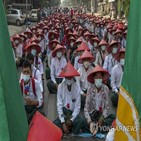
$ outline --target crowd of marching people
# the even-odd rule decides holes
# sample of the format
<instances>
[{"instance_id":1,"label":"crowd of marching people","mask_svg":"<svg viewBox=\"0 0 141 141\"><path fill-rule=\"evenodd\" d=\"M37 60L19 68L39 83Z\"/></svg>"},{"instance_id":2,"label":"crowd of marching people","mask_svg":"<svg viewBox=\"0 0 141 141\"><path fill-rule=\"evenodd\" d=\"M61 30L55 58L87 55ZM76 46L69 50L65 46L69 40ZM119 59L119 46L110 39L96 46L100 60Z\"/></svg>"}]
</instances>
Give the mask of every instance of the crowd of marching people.
<instances>
[{"instance_id":1,"label":"crowd of marching people","mask_svg":"<svg viewBox=\"0 0 141 141\"><path fill-rule=\"evenodd\" d=\"M125 54L126 44L127 24L120 21L108 19L101 17L97 17L93 15L81 14L65 14L60 12L51 15L46 18L33 27L23 32L12 37L11 40L15 60L17 67L21 67L22 69L20 77L20 84L28 120L29 124L36 110L44 114L42 110L44 98L44 87L48 87L49 93L57 95L57 104L58 118L53 122L60 128L61 128L64 134L72 133L77 134L81 132L87 133L90 132L95 135L99 132L105 132L94 127L111 126L115 119L115 115L109 115L109 91L112 91L111 101L116 108L118 104L118 94L121 83L124 70ZM47 84L44 84L44 79L47 79Z\"/></svg>"}]
</instances>

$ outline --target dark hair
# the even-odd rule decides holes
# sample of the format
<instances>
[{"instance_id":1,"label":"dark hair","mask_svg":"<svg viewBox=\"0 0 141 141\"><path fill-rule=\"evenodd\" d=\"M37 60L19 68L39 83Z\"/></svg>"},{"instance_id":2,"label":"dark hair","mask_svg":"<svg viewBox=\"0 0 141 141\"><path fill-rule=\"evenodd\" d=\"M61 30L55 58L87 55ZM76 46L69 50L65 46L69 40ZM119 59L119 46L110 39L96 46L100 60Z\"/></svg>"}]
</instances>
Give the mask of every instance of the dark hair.
<instances>
[{"instance_id":1,"label":"dark hair","mask_svg":"<svg viewBox=\"0 0 141 141\"><path fill-rule=\"evenodd\" d=\"M28 68L29 67L31 71L31 63L30 65L29 60L28 62L27 60L23 63L22 68Z\"/></svg>"},{"instance_id":2,"label":"dark hair","mask_svg":"<svg viewBox=\"0 0 141 141\"><path fill-rule=\"evenodd\" d=\"M34 57L32 53L28 53L26 57L26 60L29 60L34 61Z\"/></svg>"}]
</instances>

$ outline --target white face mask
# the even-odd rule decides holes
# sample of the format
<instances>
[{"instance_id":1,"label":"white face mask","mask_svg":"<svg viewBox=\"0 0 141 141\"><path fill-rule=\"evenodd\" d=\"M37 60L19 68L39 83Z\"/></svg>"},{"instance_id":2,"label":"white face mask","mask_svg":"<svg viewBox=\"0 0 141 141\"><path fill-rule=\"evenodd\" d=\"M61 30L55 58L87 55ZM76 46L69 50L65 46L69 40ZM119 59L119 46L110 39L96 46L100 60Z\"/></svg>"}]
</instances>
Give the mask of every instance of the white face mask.
<instances>
[{"instance_id":1,"label":"white face mask","mask_svg":"<svg viewBox=\"0 0 141 141\"><path fill-rule=\"evenodd\" d=\"M25 38L21 37L21 40L24 41L24 39Z\"/></svg>"},{"instance_id":2,"label":"white face mask","mask_svg":"<svg viewBox=\"0 0 141 141\"><path fill-rule=\"evenodd\" d=\"M102 79L94 79L95 83L95 86L98 88L100 88L102 84Z\"/></svg>"},{"instance_id":3,"label":"white face mask","mask_svg":"<svg viewBox=\"0 0 141 141\"><path fill-rule=\"evenodd\" d=\"M45 33L47 33L47 30L44 30Z\"/></svg>"},{"instance_id":4,"label":"white face mask","mask_svg":"<svg viewBox=\"0 0 141 141\"><path fill-rule=\"evenodd\" d=\"M106 48L106 46L104 45L102 45L101 48L104 52Z\"/></svg>"},{"instance_id":5,"label":"white face mask","mask_svg":"<svg viewBox=\"0 0 141 141\"><path fill-rule=\"evenodd\" d=\"M116 54L117 52L117 48L115 46L112 51L113 54Z\"/></svg>"},{"instance_id":6,"label":"white face mask","mask_svg":"<svg viewBox=\"0 0 141 141\"><path fill-rule=\"evenodd\" d=\"M31 52L32 55L33 53L33 56L36 56L37 52L35 49L32 49Z\"/></svg>"},{"instance_id":7,"label":"white face mask","mask_svg":"<svg viewBox=\"0 0 141 141\"><path fill-rule=\"evenodd\" d=\"M35 31L37 30L33 30L33 33L37 32Z\"/></svg>"},{"instance_id":8,"label":"white face mask","mask_svg":"<svg viewBox=\"0 0 141 141\"><path fill-rule=\"evenodd\" d=\"M72 85L73 81L73 79L70 80L66 78L65 80L67 85Z\"/></svg>"},{"instance_id":9,"label":"white face mask","mask_svg":"<svg viewBox=\"0 0 141 141\"><path fill-rule=\"evenodd\" d=\"M70 46L73 47L74 43L72 42L71 41Z\"/></svg>"},{"instance_id":10,"label":"white face mask","mask_svg":"<svg viewBox=\"0 0 141 141\"><path fill-rule=\"evenodd\" d=\"M97 43L94 43L95 48L97 45Z\"/></svg>"},{"instance_id":11,"label":"white face mask","mask_svg":"<svg viewBox=\"0 0 141 141\"><path fill-rule=\"evenodd\" d=\"M125 60L126 59L120 59L120 63L123 67L124 66Z\"/></svg>"},{"instance_id":12,"label":"white face mask","mask_svg":"<svg viewBox=\"0 0 141 141\"><path fill-rule=\"evenodd\" d=\"M62 54L62 52L57 52L56 55L58 58L61 58Z\"/></svg>"},{"instance_id":13,"label":"white face mask","mask_svg":"<svg viewBox=\"0 0 141 141\"><path fill-rule=\"evenodd\" d=\"M24 81L24 82L28 82L30 79L30 75L24 75L23 73L22 78Z\"/></svg>"},{"instance_id":14,"label":"white face mask","mask_svg":"<svg viewBox=\"0 0 141 141\"><path fill-rule=\"evenodd\" d=\"M88 61L84 61L83 64L85 68L88 68L90 66L90 62Z\"/></svg>"},{"instance_id":15,"label":"white face mask","mask_svg":"<svg viewBox=\"0 0 141 141\"><path fill-rule=\"evenodd\" d=\"M19 44L19 41L17 40L15 40L15 44Z\"/></svg>"},{"instance_id":16,"label":"white face mask","mask_svg":"<svg viewBox=\"0 0 141 141\"><path fill-rule=\"evenodd\" d=\"M28 36L26 33L25 35L26 39Z\"/></svg>"},{"instance_id":17,"label":"white face mask","mask_svg":"<svg viewBox=\"0 0 141 141\"><path fill-rule=\"evenodd\" d=\"M41 37L39 35L38 40L41 41Z\"/></svg>"}]
</instances>

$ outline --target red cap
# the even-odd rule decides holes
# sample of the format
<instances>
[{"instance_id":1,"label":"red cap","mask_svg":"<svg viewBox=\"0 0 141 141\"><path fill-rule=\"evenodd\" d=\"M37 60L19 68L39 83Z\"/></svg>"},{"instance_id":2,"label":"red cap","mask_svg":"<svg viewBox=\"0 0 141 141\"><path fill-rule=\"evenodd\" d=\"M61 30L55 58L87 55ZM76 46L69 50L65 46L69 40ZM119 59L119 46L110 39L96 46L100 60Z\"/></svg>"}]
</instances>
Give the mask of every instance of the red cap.
<instances>
[{"instance_id":1,"label":"red cap","mask_svg":"<svg viewBox=\"0 0 141 141\"><path fill-rule=\"evenodd\" d=\"M51 35L54 35L57 40L59 36L56 32L52 31L50 33L49 31L48 39L51 40Z\"/></svg>"},{"instance_id":2,"label":"red cap","mask_svg":"<svg viewBox=\"0 0 141 141\"><path fill-rule=\"evenodd\" d=\"M52 55L54 57L56 57L56 53L58 50L62 50L60 51L64 54L66 52L66 48L65 47L60 45L61 44L57 44L56 48L53 50Z\"/></svg>"},{"instance_id":3,"label":"red cap","mask_svg":"<svg viewBox=\"0 0 141 141\"><path fill-rule=\"evenodd\" d=\"M107 80L109 77L110 76L107 70L103 69L100 65L97 65L91 72L88 76L87 79L90 83L94 83L94 77L95 73L99 72L103 73L103 81Z\"/></svg>"},{"instance_id":4,"label":"red cap","mask_svg":"<svg viewBox=\"0 0 141 141\"><path fill-rule=\"evenodd\" d=\"M80 76L80 75L70 62L67 63L67 64L59 75L59 77L65 77L70 78L71 77Z\"/></svg>"},{"instance_id":5,"label":"red cap","mask_svg":"<svg viewBox=\"0 0 141 141\"><path fill-rule=\"evenodd\" d=\"M115 57L115 58L119 63L120 59L120 56L123 52L124 54L126 50L125 48L123 49L121 49Z\"/></svg>"},{"instance_id":6,"label":"red cap","mask_svg":"<svg viewBox=\"0 0 141 141\"><path fill-rule=\"evenodd\" d=\"M79 58L78 62L82 64L84 60L88 59L90 61L88 62L93 62L94 61L94 57L92 55L89 51L85 50L81 57Z\"/></svg>"},{"instance_id":7,"label":"red cap","mask_svg":"<svg viewBox=\"0 0 141 141\"><path fill-rule=\"evenodd\" d=\"M41 47L37 44L34 42L29 44L25 47L25 49L27 52L31 52L31 49L34 48L36 49L38 55L41 51Z\"/></svg>"},{"instance_id":8,"label":"red cap","mask_svg":"<svg viewBox=\"0 0 141 141\"><path fill-rule=\"evenodd\" d=\"M49 46L48 46L50 50L54 50L54 48L52 46L53 43L59 44L59 41L56 39L53 40L49 42Z\"/></svg>"},{"instance_id":9,"label":"red cap","mask_svg":"<svg viewBox=\"0 0 141 141\"><path fill-rule=\"evenodd\" d=\"M119 29L118 28L114 34L115 35L119 33L122 34L122 31Z\"/></svg>"},{"instance_id":10,"label":"red cap","mask_svg":"<svg viewBox=\"0 0 141 141\"><path fill-rule=\"evenodd\" d=\"M14 35L12 39L14 40L18 40L21 41L21 39L19 35L17 33L15 36Z\"/></svg>"},{"instance_id":11,"label":"red cap","mask_svg":"<svg viewBox=\"0 0 141 141\"><path fill-rule=\"evenodd\" d=\"M86 44L87 43L82 42L79 47L78 47L76 51L78 52L81 51L90 50Z\"/></svg>"},{"instance_id":12,"label":"red cap","mask_svg":"<svg viewBox=\"0 0 141 141\"><path fill-rule=\"evenodd\" d=\"M108 46L108 44L103 38L98 45L98 47L102 46L103 45Z\"/></svg>"}]
</instances>

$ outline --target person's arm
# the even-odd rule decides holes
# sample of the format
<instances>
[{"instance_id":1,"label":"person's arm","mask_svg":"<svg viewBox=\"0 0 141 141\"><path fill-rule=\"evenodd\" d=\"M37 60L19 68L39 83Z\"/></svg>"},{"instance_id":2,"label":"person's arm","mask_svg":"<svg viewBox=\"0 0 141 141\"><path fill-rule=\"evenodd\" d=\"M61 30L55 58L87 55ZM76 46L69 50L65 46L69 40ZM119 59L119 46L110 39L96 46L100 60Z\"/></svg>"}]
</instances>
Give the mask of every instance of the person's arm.
<instances>
[{"instance_id":1,"label":"person's arm","mask_svg":"<svg viewBox=\"0 0 141 141\"><path fill-rule=\"evenodd\" d=\"M104 61L103 68L107 70L108 70L108 56L106 56Z\"/></svg>"},{"instance_id":2,"label":"person's arm","mask_svg":"<svg viewBox=\"0 0 141 141\"><path fill-rule=\"evenodd\" d=\"M91 100L92 100L90 88L88 88L86 99L84 110L84 115L86 119L89 124L92 122L91 118L89 114L89 109L91 104Z\"/></svg>"},{"instance_id":3,"label":"person's arm","mask_svg":"<svg viewBox=\"0 0 141 141\"><path fill-rule=\"evenodd\" d=\"M103 99L102 100L104 104L104 107L102 115L106 118L108 114L108 110L107 112L109 104L109 89L106 85L104 88L104 94L105 94Z\"/></svg>"},{"instance_id":4,"label":"person's arm","mask_svg":"<svg viewBox=\"0 0 141 141\"><path fill-rule=\"evenodd\" d=\"M76 97L74 112L73 110L71 121L74 121L75 117L76 118L80 111L81 103L81 99L80 90L80 86L77 91L76 89L77 93L77 99Z\"/></svg>"},{"instance_id":5,"label":"person's arm","mask_svg":"<svg viewBox=\"0 0 141 141\"><path fill-rule=\"evenodd\" d=\"M55 68L54 64L55 66L54 62L55 63L54 59L52 59L51 64L51 80L52 80L54 84L58 84L57 83L55 79Z\"/></svg>"},{"instance_id":6,"label":"person's arm","mask_svg":"<svg viewBox=\"0 0 141 141\"><path fill-rule=\"evenodd\" d=\"M41 75L44 74L44 70L43 65L41 58L39 58L39 62L40 62L39 68Z\"/></svg>"},{"instance_id":7,"label":"person's arm","mask_svg":"<svg viewBox=\"0 0 141 141\"><path fill-rule=\"evenodd\" d=\"M64 123L65 122L63 110L63 101L62 90L61 85L58 86L57 97L57 109L60 121L62 122L60 123Z\"/></svg>"},{"instance_id":8,"label":"person's arm","mask_svg":"<svg viewBox=\"0 0 141 141\"><path fill-rule=\"evenodd\" d=\"M115 70L116 72L115 68L116 67L112 68L111 75L111 85L112 89L116 94L118 91L116 84L116 74Z\"/></svg>"}]
</instances>

